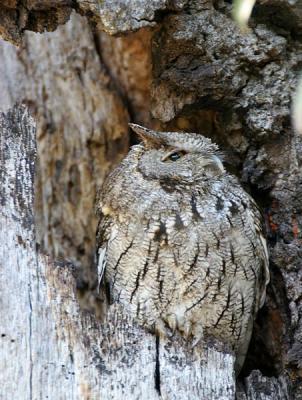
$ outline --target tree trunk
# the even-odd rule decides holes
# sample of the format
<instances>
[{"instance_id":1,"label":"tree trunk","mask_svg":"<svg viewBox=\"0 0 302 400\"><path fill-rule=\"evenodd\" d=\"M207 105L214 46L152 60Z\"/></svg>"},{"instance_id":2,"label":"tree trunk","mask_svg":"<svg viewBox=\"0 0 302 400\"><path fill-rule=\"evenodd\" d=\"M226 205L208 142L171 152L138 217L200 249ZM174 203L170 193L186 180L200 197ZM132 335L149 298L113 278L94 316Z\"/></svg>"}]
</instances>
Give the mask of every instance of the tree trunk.
<instances>
[{"instance_id":1,"label":"tree trunk","mask_svg":"<svg viewBox=\"0 0 302 400\"><path fill-rule=\"evenodd\" d=\"M96 220L94 206L96 192L108 171L119 162L135 139L128 134L128 121L145 124L149 127L200 132L216 141L224 152L226 165L251 193L265 213L270 247L271 279L266 303L258 316L246 362L237 382L237 399L302 399L302 253L301 249L302 229L302 139L292 131L290 124L290 103L301 61L301 40L299 34L302 18L299 6L286 1L272 0L256 5L248 34L241 33L230 18L230 6L227 2L171 1L68 1L20 2L5 0L0 7L0 34L14 44L2 41L0 45L0 109L6 110L18 102L25 103L37 122L37 167L34 206L32 192L32 164L35 145L33 123L24 108L14 108L1 116L0 148L1 222L0 267L2 329L1 398L121 398L124 394L129 398L153 398L180 399L233 399L235 390L231 356L208 347L197 356L178 338L175 343L158 341L151 335L139 329L116 305L109 310L108 321L99 321L90 309L100 309L92 290L95 284L93 261ZM41 251L36 250L33 214L37 225L37 238ZM217 384L210 379L210 371L219 371ZM42 35L27 31L57 30ZM41 253L66 261L54 262ZM109 36L101 30L111 34L128 33L120 37Z\"/></svg>"}]
</instances>

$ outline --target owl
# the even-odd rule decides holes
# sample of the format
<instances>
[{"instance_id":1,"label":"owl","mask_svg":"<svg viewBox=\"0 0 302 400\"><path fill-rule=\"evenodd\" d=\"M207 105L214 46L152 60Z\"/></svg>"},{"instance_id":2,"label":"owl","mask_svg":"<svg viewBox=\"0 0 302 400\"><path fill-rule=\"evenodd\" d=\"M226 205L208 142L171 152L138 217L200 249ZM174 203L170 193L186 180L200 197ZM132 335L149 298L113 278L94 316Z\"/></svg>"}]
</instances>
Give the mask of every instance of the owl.
<instances>
[{"instance_id":1,"label":"owl","mask_svg":"<svg viewBox=\"0 0 302 400\"><path fill-rule=\"evenodd\" d=\"M107 178L102 188L97 206L101 216L97 235L99 280L104 279L113 301L121 303L127 311L142 326L160 335L173 335L176 331L194 345L206 337L212 337L225 344L234 351L237 357L237 365L241 365L245 357L257 311L264 304L266 287L269 281L268 254L262 227L262 218L255 201L243 189L236 178L225 171L217 145L201 134L178 132L158 132L130 123L131 128L140 136L141 143L132 147L127 156Z\"/></svg>"}]
</instances>

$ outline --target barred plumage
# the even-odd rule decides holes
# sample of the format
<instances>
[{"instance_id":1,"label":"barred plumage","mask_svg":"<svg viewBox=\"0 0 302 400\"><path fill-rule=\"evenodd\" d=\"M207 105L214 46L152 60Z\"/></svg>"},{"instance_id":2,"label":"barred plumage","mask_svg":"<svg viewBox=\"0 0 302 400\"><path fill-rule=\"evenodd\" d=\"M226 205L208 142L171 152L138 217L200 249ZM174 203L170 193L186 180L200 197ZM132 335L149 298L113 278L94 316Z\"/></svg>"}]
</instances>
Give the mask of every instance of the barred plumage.
<instances>
[{"instance_id":1,"label":"barred plumage","mask_svg":"<svg viewBox=\"0 0 302 400\"><path fill-rule=\"evenodd\" d=\"M231 346L237 354L238 364L242 364L250 338L253 321L258 310L264 302L266 286L269 280L267 247L262 230L261 215L254 201L242 188L236 178L226 173L219 158L217 146L203 136L195 134L170 132L157 132L132 124L132 129L142 137L142 143L133 147L125 159L109 176L103 186L98 206L102 216L99 227L99 276L105 271L104 277L109 286L114 300L122 303L141 325L166 335L177 330L194 343L198 341L205 335L213 336Z\"/></svg>"}]
</instances>

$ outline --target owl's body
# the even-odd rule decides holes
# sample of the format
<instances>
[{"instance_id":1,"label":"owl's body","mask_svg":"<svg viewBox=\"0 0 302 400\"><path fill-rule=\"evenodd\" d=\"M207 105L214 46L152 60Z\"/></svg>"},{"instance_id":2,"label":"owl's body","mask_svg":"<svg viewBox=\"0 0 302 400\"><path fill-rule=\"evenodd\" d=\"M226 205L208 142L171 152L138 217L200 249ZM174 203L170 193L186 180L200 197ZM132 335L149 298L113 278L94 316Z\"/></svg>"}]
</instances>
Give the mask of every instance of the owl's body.
<instances>
[{"instance_id":1,"label":"owl's body","mask_svg":"<svg viewBox=\"0 0 302 400\"><path fill-rule=\"evenodd\" d=\"M99 228L99 271L105 268L104 277L109 286L113 299L122 303L141 325L149 329L169 334L176 330L195 343L204 335L213 336L234 349L241 363L248 345L256 312L264 301L265 289L269 279L267 250L261 229L261 216L252 198L244 191L235 178L225 172L217 155L217 147L201 135L178 133L157 133L134 125L133 129L143 137L143 143L133 147L121 164L111 173L103 187L99 206L103 214Z\"/></svg>"}]
</instances>

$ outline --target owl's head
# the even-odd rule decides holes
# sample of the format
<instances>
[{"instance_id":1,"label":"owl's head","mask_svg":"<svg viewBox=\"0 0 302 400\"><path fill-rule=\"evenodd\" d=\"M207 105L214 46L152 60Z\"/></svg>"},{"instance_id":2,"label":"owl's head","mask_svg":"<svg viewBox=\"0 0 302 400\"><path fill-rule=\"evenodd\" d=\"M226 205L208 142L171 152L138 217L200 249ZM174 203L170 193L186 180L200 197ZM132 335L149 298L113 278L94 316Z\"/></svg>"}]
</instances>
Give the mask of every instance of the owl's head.
<instances>
[{"instance_id":1,"label":"owl's head","mask_svg":"<svg viewBox=\"0 0 302 400\"><path fill-rule=\"evenodd\" d=\"M138 162L138 168L143 175L148 179L158 179L169 183L192 184L217 178L225 173L225 171L218 152L218 146L209 139L199 134L179 132L159 132L151 130L135 124L129 124L133 131L137 133L142 140L143 150Z\"/></svg>"}]
</instances>

